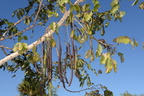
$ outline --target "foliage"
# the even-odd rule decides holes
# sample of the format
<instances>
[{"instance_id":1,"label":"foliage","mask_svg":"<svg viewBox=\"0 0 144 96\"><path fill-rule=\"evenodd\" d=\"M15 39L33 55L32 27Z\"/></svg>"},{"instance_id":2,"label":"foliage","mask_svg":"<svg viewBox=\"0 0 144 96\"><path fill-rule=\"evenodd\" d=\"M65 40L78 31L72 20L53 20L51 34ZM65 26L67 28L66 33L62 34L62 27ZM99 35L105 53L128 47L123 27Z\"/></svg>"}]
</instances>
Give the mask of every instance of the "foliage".
<instances>
[{"instance_id":1,"label":"foliage","mask_svg":"<svg viewBox=\"0 0 144 96\"><path fill-rule=\"evenodd\" d=\"M122 18L126 13L120 10L120 5L119 0L112 0L111 5L110 3L111 8L103 12L99 12L100 4L100 0L91 0L89 4L83 0L78 0L74 3L72 3L72 0L28 0L28 4L26 7L17 9L12 13L12 17L18 19L18 21L14 23L6 19L0 19L0 30L1 32L0 37L0 41L17 40L17 41L13 48L8 48L7 45L1 45L2 50L4 54L9 55L0 61L1 68L6 69L11 72L14 73L19 70L24 71L25 77L21 84L19 84L18 89L21 94L31 96L39 95L44 96L47 94L50 96L53 94L53 81L57 80L61 82L63 87L70 92L79 92L84 90L76 91L71 91L66 88L66 83L69 87L72 83L74 75L79 81L79 86L82 87L86 84L89 87L93 85L89 72L90 71L97 75L102 73L101 69L97 72L95 68L92 68L90 63L94 61L95 59L100 58L100 64L104 65L106 70L105 72L109 73L113 70L117 73L117 61L113 59L113 56L118 55L120 58L121 62L124 62L124 54L116 50L116 47L120 44L131 44L133 48L138 45L135 39L131 39L130 37L126 36L122 36L114 38L113 41L114 45L109 44L105 39L100 39L106 34L105 28L109 26L111 20L122 22ZM37 41L29 45L28 44L31 38L25 32L32 29L32 34L40 34L35 30L36 26L40 28L45 28L45 30L42 34ZM106 88L104 91L104 96L111 96L114 94ZM85 44L89 46L83 57L83 54L79 54L83 48ZM94 93L98 92L97 88L96 90L86 94L86 96L90 96ZM142 2L139 6L140 9L144 9L144 3ZM19 28L19 24L28 27L24 29ZM139 0L135 0L132 6L137 4ZM102 37L96 38L98 31ZM64 28L68 28L69 30L65 32ZM90 61L84 60L86 58L90 59ZM68 78L68 74L71 74L70 78ZM7 62L11 59L12 63ZM72 73L68 73L70 69ZM5 49L10 49L6 52ZM61 17L60 21L57 20ZM37 47L38 44L41 48ZM63 31L60 31L62 27ZM24 20L24 25L22 23ZM57 53L57 58L55 57ZM49 27L45 26L49 25ZM98 93L99 96L101 95ZM63 37L66 36L66 38Z\"/></svg>"},{"instance_id":2,"label":"foliage","mask_svg":"<svg viewBox=\"0 0 144 96\"><path fill-rule=\"evenodd\" d=\"M123 96L144 96L143 94L138 95L134 95L130 93L127 91L122 94L120 95Z\"/></svg>"}]
</instances>

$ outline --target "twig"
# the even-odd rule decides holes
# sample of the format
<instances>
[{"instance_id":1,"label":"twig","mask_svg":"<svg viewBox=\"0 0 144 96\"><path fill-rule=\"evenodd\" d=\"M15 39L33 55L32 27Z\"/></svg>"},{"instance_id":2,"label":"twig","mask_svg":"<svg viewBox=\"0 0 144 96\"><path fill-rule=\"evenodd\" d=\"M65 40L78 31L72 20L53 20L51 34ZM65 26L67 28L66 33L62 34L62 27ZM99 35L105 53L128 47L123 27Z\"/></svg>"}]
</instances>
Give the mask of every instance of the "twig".
<instances>
[{"instance_id":1,"label":"twig","mask_svg":"<svg viewBox=\"0 0 144 96\"><path fill-rule=\"evenodd\" d=\"M37 25L32 25L23 30L17 33L4 38L0 38L0 41L7 39L12 38L12 37L22 33L34 27L35 26Z\"/></svg>"},{"instance_id":2,"label":"twig","mask_svg":"<svg viewBox=\"0 0 144 96\"><path fill-rule=\"evenodd\" d=\"M2 50L7 57L8 55L4 49L4 48L1 47Z\"/></svg>"},{"instance_id":3,"label":"twig","mask_svg":"<svg viewBox=\"0 0 144 96\"><path fill-rule=\"evenodd\" d=\"M118 46L116 45L111 45L104 42L103 41L102 39L97 39L93 37L94 40L99 41L97 42L105 46Z\"/></svg>"},{"instance_id":4,"label":"twig","mask_svg":"<svg viewBox=\"0 0 144 96\"><path fill-rule=\"evenodd\" d=\"M85 27L75 18L74 19L81 27Z\"/></svg>"},{"instance_id":5,"label":"twig","mask_svg":"<svg viewBox=\"0 0 144 96\"><path fill-rule=\"evenodd\" d=\"M9 49L11 50L13 49L5 46L0 45L1 48Z\"/></svg>"},{"instance_id":6,"label":"twig","mask_svg":"<svg viewBox=\"0 0 144 96\"><path fill-rule=\"evenodd\" d=\"M24 20L25 19L30 17L24 16L24 17L15 23L12 25L14 26L12 26L6 30L2 37L2 38L5 37L9 30ZM0 39L1 39L1 38L0 37Z\"/></svg>"},{"instance_id":7,"label":"twig","mask_svg":"<svg viewBox=\"0 0 144 96\"><path fill-rule=\"evenodd\" d=\"M38 17L39 13L40 12L43 0L41 0L41 3L40 1L39 7L34 20L34 24L36 24L36 21Z\"/></svg>"}]
</instances>

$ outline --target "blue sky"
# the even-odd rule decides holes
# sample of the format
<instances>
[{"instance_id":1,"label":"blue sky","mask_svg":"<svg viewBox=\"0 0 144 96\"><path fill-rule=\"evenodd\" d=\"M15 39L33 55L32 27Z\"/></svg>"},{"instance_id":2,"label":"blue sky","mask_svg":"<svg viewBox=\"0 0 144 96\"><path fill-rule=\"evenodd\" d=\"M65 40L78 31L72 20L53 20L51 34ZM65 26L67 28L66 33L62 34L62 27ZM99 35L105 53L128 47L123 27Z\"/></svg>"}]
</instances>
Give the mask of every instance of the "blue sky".
<instances>
[{"instance_id":1,"label":"blue sky","mask_svg":"<svg viewBox=\"0 0 144 96\"><path fill-rule=\"evenodd\" d=\"M101 84L108 87L108 89L112 90L114 92L115 96L119 96L122 92L128 91L133 94L138 94L143 93L144 95L144 80L143 76L144 72L144 49L142 49L142 42L144 42L144 24L143 26L144 18L144 10L140 10L137 6L129 6L133 3L131 1L125 0L123 1L121 0L121 10L126 11L126 15L124 16L123 21L122 23L118 21L116 22L110 22L110 26L106 29L106 33L104 37L103 38L107 39L109 43L110 42L116 37L121 36L128 36L132 38L134 37L139 43L139 47L137 47L134 49L129 45L125 45L121 44L121 45L117 47L117 50L124 53L125 58L125 62L121 63L118 56L113 57L117 60L118 64L118 72L116 73L112 72L108 74L104 73L105 70L103 65L99 65L99 59L96 59L93 63L92 61L92 66L96 68L97 69L101 69L103 70L103 74L96 76L92 73L91 72L92 80L95 84ZM11 78L13 74L0 70L0 92L1 96L15 96L19 94L16 88L16 86L20 83L22 78L23 78L23 73L21 72L17 72L17 76L15 78ZM1 0L0 7L0 18L6 18L11 19L11 12L18 8L26 6L26 1L22 0L21 1L17 0ZM70 93L66 92L63 88L60 88L57 93L60 96L64 96L66 95L71 96L75 95L76 96L82 96L84 95L82 94L86 92L76 93ZM106 0L101 0L102 5L100 11L107 10L109 7L110 9L109 4L110 0L104 1ZM75 79L72 84L74 85L70 87L71 90L75 89L76 90L81 88L78 88L78 81ZM0 59L4 56L0 50ZM98 37L101 34L97 34ZM6 42L1 42L4 43L8 43Z\"/></svg>"}]
</instances>

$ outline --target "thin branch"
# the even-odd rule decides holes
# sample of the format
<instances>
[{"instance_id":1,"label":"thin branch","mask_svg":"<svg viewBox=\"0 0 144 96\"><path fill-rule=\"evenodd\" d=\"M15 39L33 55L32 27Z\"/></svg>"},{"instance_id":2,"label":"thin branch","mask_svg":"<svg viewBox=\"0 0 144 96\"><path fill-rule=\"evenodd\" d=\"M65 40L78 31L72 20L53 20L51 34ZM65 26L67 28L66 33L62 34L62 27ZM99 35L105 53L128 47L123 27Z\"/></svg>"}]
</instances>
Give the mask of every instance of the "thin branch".
<instances>
[{"instance_id":1,"label":"thin branch","mask_svg":"<svg viewBox=\"0 0 144 96\"><path fill-rule=\"evenodd\" d=\"M37 25L32 25L23 30L17 33L4 38L0 38L0 41L11 38L14 36L16 36L32 28Z\"/></svg>"},{"instance_id":2,"label":"thin branch","mask_svg":"<svg viewBox=\"0 0 144 96\"><path fill-rule=\"evenodd\" d=\"M14 27L25 19L30 17L25 16L24 17L15 23L12 25L14 26L12 26L6 30L2 37L2 38L0 38L1 39L4 38L10 29Z\"/></svg>"},{"instance_id":3,"label":"thin branch","mask_svg":"<svg viewBox=\"0 0 144 96\"><path fill-rule=\"evenodd\" d=\"M85 27L75 18L74 19L81 27Z\"/></svg>"},{"instance_id":4,"label":"thin branch","mask_svg":"<svg viewBox=\"0 0 144 96\"><path fill-rule=\"evenodd\" d=\"M5 46L0 45L1 48L9 49L11 50L13 49Z\"/></svg>"},{"instance_id":5,"label":"thin branch","mask_svg":"<svg viewBox=\"0 0 144 96\"><path fill-rule=\"evenodd\" d=\"M39 13L40 12L43 0L41 0L40 5L39 3L39 7L34 20L34 24L36 24L36 23Z\"/></svg>"},{"instance_id":6,"label":"thin branch","mask_svg":"<svg viewBox=\"0 0 144 96\"><path fill-rule=\"evenodd\" d=\"M116 45L111 45L106 43L104 39L97 39L93 37L93 39L97 41L99 43L105 46L118 46Z\"/></svg>"},{"instance_id":7,"label":"thin branch","mask_svg":"<svg viewBox=\"0 0 144 96\"><path fill-rule=\"evenodd\" d=\"M2 50L7 57L8 55L5 50L5 49L1 47Z\"/></svg>"}]
</instances>

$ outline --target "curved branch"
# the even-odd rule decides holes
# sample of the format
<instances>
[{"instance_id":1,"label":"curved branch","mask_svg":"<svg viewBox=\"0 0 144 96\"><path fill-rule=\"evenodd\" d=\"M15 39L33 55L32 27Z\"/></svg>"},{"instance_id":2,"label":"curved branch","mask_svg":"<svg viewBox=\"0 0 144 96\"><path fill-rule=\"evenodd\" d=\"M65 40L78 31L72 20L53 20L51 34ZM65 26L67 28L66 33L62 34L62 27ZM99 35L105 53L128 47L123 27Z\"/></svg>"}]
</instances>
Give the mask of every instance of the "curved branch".
<instances>
[{"instance_id":1,"label":"curved branch","mask_svg":"<svg viewBox=\"0 0 144 96\"><path fill-rule=\"evenodd\" d=\"M44 41L46 37L47 39L49 37L53 34L54 34L55 31L54 30L50 30L49 31L50 27L47 27L45 33L47 34L45 34L40 38L39 39L28 46L28 50L32 49L33 47L38 45ZM6 62L20 55L18 52L14 52L16 53L13 53L0 60L0 66ZM63 16L57 24L59 27L61 26L70 14L70 10L67 11L66 10ZM75 0L77 1L73 4L77 4L85 0ZM56 27L56 26L57 25L53 26Z\"/></svg>"}]
</instances>

